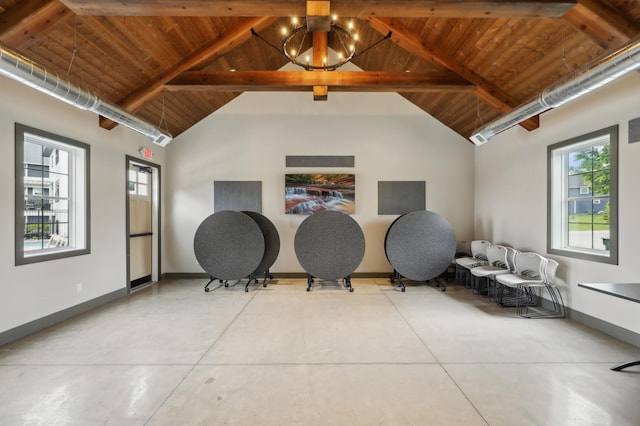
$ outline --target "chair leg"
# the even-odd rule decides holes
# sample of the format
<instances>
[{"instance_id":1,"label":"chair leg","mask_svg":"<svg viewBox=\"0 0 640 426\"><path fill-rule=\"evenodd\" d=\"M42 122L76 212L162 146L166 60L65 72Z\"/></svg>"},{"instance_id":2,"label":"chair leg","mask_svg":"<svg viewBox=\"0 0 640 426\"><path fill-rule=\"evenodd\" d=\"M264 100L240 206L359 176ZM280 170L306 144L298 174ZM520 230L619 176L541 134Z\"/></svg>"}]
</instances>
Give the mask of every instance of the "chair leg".
<instances>
[{"instance_id":1,"label":"chair leg","mask_svg":"<svg viewBox=\"0 0 640 426\"><path fill-rule=\"evenodd\" d=\"M542 288L546 289L549 295L552 306L550 309L545 309L541 307L535 310L531 309L519 298L517 310L519 316L526 318L566 318L566 312L560 291L554 286L547 284L542 285L544 286L540 286L540 294L535 294L535 288L524 289L524 293L529 293L529 297L531 302L530 306L542 306Z\"/></svg>"}]
</instances>

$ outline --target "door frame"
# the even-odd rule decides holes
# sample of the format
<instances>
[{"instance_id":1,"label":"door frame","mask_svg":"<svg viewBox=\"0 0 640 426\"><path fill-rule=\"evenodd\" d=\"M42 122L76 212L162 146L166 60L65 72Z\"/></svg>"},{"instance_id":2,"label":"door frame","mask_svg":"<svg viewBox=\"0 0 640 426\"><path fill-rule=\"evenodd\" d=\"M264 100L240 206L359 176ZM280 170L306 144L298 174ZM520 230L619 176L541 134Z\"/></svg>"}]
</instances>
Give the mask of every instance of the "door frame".
<instances>
[{"instance_id":1,"label":"door frame","mask_svg":"<svg viewBox=\"0 0 640 426\"><path fill-rule=\"evenodd\" d=\"M126 286L128 294L132 292L130 274L130 216L129 174L129 169L132 163L152 168L152 179L151 183L152 191L152 254L151 283L159 281L161 276L161 175L161 166L143 159L127 155L125 159L125 175L126 227L125 231L126 247ZM146 287L146 284L135 289Z\"/></svg>"}]
</instances>

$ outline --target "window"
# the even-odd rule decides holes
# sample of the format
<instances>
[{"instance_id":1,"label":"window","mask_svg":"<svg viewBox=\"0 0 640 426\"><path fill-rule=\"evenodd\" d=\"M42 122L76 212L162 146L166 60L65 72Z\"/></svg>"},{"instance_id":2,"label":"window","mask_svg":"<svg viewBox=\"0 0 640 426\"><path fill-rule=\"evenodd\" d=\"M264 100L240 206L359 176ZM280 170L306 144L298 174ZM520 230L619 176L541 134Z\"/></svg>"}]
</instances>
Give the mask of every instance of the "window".
<instances>
[{"instance_id":1,"label":"window","mask_svg":"<svg viewBox=\"0 0 640 426\"><path fill-rule=\"evenodd\" d=\"M547 248L549 253L588 260L614 264L618 264L617 241L617 171L618 125L607 128L552 145L548 147L548 229Z\"/></svg>"},{"instance_id":2,"label":"window","mask_svg":"<svg viewBox=\"0 0 640 426\"><path fill-rule=\"evenodd\" d=\"M86 144L16 123L15 130L15 171L15 227L15 253L16 265L26 264L90 253L89 169L90 147Z\"/></svg>"},{"instance_id":3,"label":"window","mask_svg":"<svg viewBox=\"0 0 640 426\"><path fill-rule=\"evenodd\" d=\"M145 196L149 195L149 181L148 177L151 170L147 167L137 166L133 166L129 171L129 181L128 186L130 194L135 195Z\"/></svg>"}]
</instances>

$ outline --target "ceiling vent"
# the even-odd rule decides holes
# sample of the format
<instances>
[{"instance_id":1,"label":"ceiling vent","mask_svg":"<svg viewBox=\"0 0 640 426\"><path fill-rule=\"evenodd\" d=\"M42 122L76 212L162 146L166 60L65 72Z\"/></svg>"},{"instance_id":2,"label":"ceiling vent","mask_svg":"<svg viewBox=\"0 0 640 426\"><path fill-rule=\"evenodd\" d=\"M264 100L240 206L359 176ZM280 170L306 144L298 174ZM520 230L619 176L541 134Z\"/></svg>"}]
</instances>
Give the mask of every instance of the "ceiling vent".
<instances>
[{"instance_id":1,"label":"ceiling vent","mask_svg":"<svg viewBox=\"0 0 640 426\"><path fill-rule=\"evenodd\" d=\"M510 112L480 128L474 132L470 139L475 145L481 145L485 143L492 137L534 116L541 114L549 109L557 107L588 93L640 68L640 36L631 40L620 49L588 64L550 86L534 99L514 109Z\"/></svg>"},{"instance_id":2,"label":"ceiling vent","mask_svg":"<svg viewBox=\"0 0 640 426\"><path fill-rule=\"evenodd\" d=\"M0 74L29 86L83 110L89 110L146 136L158 145L165 146L172 140L172 136L153 125L135 116L115 105L101 100L94 92L82 89L79 85L63 78L15 52L0 45Z\"/></svg>"}]
</instances>

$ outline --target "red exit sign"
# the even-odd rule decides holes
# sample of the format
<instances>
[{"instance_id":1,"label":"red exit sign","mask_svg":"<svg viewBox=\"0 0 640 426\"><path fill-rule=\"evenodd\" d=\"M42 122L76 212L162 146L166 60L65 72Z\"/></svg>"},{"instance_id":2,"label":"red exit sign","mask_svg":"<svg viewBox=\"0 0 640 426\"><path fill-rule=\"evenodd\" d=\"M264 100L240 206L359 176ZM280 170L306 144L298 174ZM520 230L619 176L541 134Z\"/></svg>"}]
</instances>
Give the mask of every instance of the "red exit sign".
<instances>
[{"instance_id":1,"label":"red exit sign","mask_svg":"<svg viewBox=\"0 0 640 426\"><path fill-rule=\"evenodd\" d=\"M153 154L151 149L142 147L144 148L140 148L139 152L141 156L142 157L146 159L152 159L152 156Z\"/></svg>"}]
</instances>

